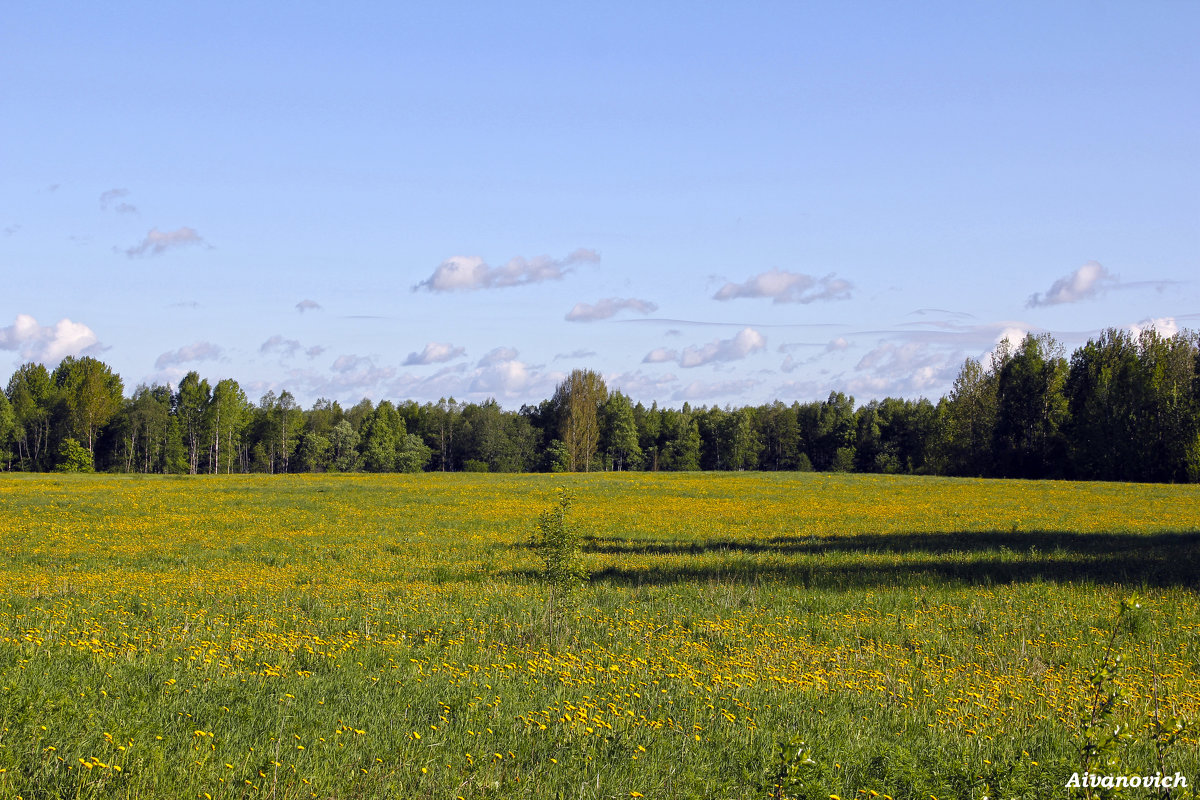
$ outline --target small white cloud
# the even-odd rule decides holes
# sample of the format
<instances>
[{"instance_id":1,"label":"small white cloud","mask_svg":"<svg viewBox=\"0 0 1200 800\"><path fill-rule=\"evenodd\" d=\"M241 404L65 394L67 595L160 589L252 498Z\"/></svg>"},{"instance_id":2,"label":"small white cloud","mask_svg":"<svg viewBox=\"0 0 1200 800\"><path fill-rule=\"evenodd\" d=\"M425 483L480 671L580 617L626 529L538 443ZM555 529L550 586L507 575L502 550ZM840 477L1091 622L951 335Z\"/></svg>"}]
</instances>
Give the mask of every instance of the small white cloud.
<instances>
[{"instance_id":1,"label":"small white cloud","mask_svg":"<svg viewBox=\"0 0 1200 800\"><path fill-rule=\"evenodd\" d=\"M186 246L203 244L204 241L194 229L185 226L171 232L161 232L156 228L152 229L138 245L128 248L123 251L130 258L148 255L159 255L167 250Z\"/></svg>"},{"instance_id":2,"label":"small white cloud","mask_svg":"<svg viewBox=\"0 0 1200 800\"><path fill-rule=\"evenodd\" d=\"M724 362L740 360L755 352L766 348L766 339L762 334L752 328L745 328L731 339L717 340L701 346L689 346L682 351L679 357L680 366L686 368L696 367L715 362Z\"/></svg>"},{"instance_id":3,"label":"small white cloud","mask_svg":"<svg viewBox=\"0 0 1200 800\"><path fill-rule=\"evenodd\" d=\"M577 303L565 317L566 321L593 321L611 318L622 310L630 310L640 314L649 314L657 310L658 306L651 302L635 298L619 298L612 297L601 299L595 304Z\"/></svg>"},{"instance_id":4,"label":"small white cloud","mask_svg":"<svg viewBox=\"0 0 1200 800\"><path fill-rule=\"evenodd\" d=\"M335 359L331 366L331 370L338 373L347 373L358 370L361 371L374 369L373 362L369 358L351 354L343 354Z\"/></svg>"},{"instance_id":5,"label":"small white cloud","mask_svg":"<svg viewBox=\"0 0 1200 800\"><path fill-rule=\"evenodd\" d=\"M774 303L795 303L806 304L822 300L840 300L849 299L853 287L851 283L832 274L819 278L807 274L790 272L774 268L766 272L753 276L742 283L727 282L712 298L721 301L739 298L771 298Z\"/></svg>"},{"instance_id":6,"label":"small white cloud","mask_svg":"<svg viewBox=\"0 0 1200 800\"><path fill-rule=\"evenodd\" d=\"M1089 261L1071 274L1055 281L1046 293L1035 293L1028 298L1026 306L1030 308L1076 302L1095 297L1117 284L1117 276L1110 273L1097 261Z\"/></svg>"},{"instance_id":7,"label":"small white cloud","mask_svg":"<svg viewBox=\"0 0 1200 800\"><path fill-rule=\"evenodd\" d=\"M1163 318L1147 318L1129 326L1130 333L1136 338L1140 336L1144 331L1151 330L1155 330L1161 336L1168 339L1178 333L1180 329L1176 319L1172 317L1165 317Z\"/></svg>"},{"instance_id":8,"label":"small white cloud","mask_svg":"<svg viewBox=\"0 0 1200 800\"><path fill-rule=\"evenodd\" d=\"M260 346L260 353L278 353L285 357L291 357L303 347L298 340L292 339L287 339L277 334L272 336Z\"/></svg>"},{"instance_id":9,"label":"small white cloud","mask_svg":"<svg viewBox=\"0 0 1200 800\"><path fill-rule=\"evenodd\" d=\"M305 355L310 359L315 358L325 352L326 348L324 346L316 345L310 347L305 350Z\"/></svg>"},{"instance_id":10,"label":"small white cloud","mask_svg":"<svg viewBox=\"0 0 1200 800\"><path fill-rule=\"evenodd\" d=\"M476 366L482 368L491 366L516 359L518 355L518 351L510 347L497 347L487 353L478 362Z\"/></svg>"},{"instance_id":11,"label":"small white cloud","mask_svg":"<svg viewBox=\"0 0 1200 800\"><path fill-rule=\"evenodd\" d=\"M671 349L659 347L651 351L643 358L642 363L662 363L676 361L678 358L678 351Z\"/></svg>"},{"instance_id":12,"label":"small white cloud","mask_svg":"<svg viewBox=\"0 0 1200 800\"><path fill-rule=\"evenodd\" d=\"M163 353L155 360L155 368L161 370L186 363L219 359L223 353L222 348L209 342L201 341L180 348L176 350Z\"/></svg>"},{"instance_id":13,"label":"small white cloud","mask_svg":"<svg viewBox=\"0 0 1200 800\"><path fill-rule=\"evenodd\" d=\"M848 341L843 337L838 337L829 341L825 348L825 352L837 352L847 349L850 345Z\"/></svg>"},{"instance_id":14,"label":"small white cloud","mask_svg":"<svg viewBox=\"0 0 1200 800\"><path fill-rule=\"evenodd\" d=\"M106 211L112 210L118 213L136 213L138 208L121 200L129 194L129 190L122 188L105 191L101 194L99 200L101 210Z\"/></svg>"},{"instance_id":15,"label":"small white cloud","mask_svg":"<svg viewBox=\"0 0 1200 800\"><path fill-rule=\"evenodd\" d=\"M684 368L692 368L712 363L740 360L766 347L766 339L762 334L752 328L747 327L730 339L718 339L701 346L689 346L680 351L662 347L652 350L642 359L642 363L662 363L674 361Z\"/></svg>"},{"instance_id":16,"label":"small white cloud","mask_svg":"<svg viewBox=\"0 0 1200 800\"><path fill-rule=\"evenodd\" d=\"M295 307L299 313L303 313L310 310L319 310L322 308L320 304L310 299L304 299L296 304Z\"/></svg>"},{"instance_id":17,"label":"small white cloud","mask_svg":"<svg viewBox=\"0 0 1200 800\"><path fill-rule=\"evenodd\" d=\"M491 267L479 256L452 256L441 263L430 277L413 287L414 292L421 289L437 292L470 291L480 289L503 288L561 279L578 263L598 263L599 257L596 251L580 248L560 260L543 255L528 260L522 257L515 257L501 267Z\"/></svg>"},{"instance_id":18,"label":"small white cloud","mask_svg":"<svg viewBox=\"0 0 1200 800\"><path fill-rule=\"evenodd\" d=\"M410 352L402 365L408 366L413 365L425 365L449 361L465 354L465 348L447 343L430 342L426 344L422 352Z\"/></svg>"},{"instance_id":19,"label":"small white cloud","mask_svg":"<svg viewBox=\"0 0 1200 800\"><path fill-rule=\"evenodd\" d=\"M577 349L569 353L564 353L556 354L553 360L568 359L577 359L593 357L598 354L594 351L583 349Z\"/></svg>"},{"instance_id":20,"label":"small white cloud","mask_svg":"<svg viewBox=\"0 0 1200 800\"><path fill-rule=\"evenodd\" d=\"M35 361L49 365L56 364L67 356L77 356L101 352L104 348L99 345L96 335L88 326L64 318L52 326L40 326L32 315L18 314L13 324L0 329L0 350L15 351L26 361Z\"/></svg>"}]
</instances>

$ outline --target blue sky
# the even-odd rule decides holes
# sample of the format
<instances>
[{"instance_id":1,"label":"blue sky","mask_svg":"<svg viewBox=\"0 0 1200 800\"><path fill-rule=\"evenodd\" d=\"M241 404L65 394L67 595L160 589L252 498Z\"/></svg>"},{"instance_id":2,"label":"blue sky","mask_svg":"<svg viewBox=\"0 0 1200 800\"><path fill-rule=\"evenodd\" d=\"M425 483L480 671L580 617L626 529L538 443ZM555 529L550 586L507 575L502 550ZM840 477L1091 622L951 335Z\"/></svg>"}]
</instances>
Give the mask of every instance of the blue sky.
<instances>
[{"instance_id":1,"label":"blue sky","mask_svg":"<svg viewBox=\"0 0 1200 800\"><path fill-rule=\"evenodd\" d=\"M886 395L936 398L947 391L965 358L985 356L1002 336L1049 331L1070 350L1106 327L1200 328L1200 5L1192 2L571 4L17 3L5 8L0 43L0 381L22 362L91 353L111 364L127 382L175 382L188 371L238 379L251 397L287 388L306 406L316 399L497 399L508 408L545 398L571 368L594 368L636 400L716 405L819 399L838 389L862 401Z\"/></svg>"}]
</instances>

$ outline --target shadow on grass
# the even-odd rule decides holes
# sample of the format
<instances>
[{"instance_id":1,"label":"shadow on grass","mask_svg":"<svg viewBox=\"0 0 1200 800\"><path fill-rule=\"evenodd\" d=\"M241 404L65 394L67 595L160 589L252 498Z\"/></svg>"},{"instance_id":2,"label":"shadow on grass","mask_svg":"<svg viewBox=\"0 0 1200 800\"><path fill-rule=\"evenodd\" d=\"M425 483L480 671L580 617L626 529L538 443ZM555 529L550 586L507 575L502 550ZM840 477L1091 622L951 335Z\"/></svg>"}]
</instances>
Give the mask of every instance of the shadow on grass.
<instances>
[{"instance_id":1,"label":"shadow on grass","mask_svg":"<svg viewBox=\"0 0 1200 800\"><path fill-rule=\"evenodd\" d=\"M777 581L813 587L855 587L915 585L947 582L985 585L1030 581L1069 582L1111 585L1200 588L1200 532L1120 533L1087 533L1052 531L953 531L933 533L866 534L857 536L784 537L758 541L710 540L695 542L606 538L587 539L583 551L609 555L611 565L593 573L592 580L631 585L705 581ZM620 555L641 562L627 567L620 564Z\"/></svg>"}]
</instances>

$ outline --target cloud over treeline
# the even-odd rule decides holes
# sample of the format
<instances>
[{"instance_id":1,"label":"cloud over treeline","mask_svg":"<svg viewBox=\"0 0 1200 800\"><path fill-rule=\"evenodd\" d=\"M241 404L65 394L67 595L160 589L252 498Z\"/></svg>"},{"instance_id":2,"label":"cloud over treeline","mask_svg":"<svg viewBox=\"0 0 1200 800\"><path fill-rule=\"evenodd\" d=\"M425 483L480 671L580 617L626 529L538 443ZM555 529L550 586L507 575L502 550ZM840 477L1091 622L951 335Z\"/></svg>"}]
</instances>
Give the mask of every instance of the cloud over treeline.
<instances>
[{"instance_id":1,"label":"cloud over treeline","mask_svg":"<svg viewBox=\"0 0 1200 800\"><path fill-rule=\"evenodd\" d=\"M1028 298L1026 306L1031 308L1078 302L1098 296L1107 290L1117 285L1118 278L1096 261L1089 261L1070 274L1056 280L1045 293L1034 293Z\"/></svg>"},{"instance_id":2,"label":"cloud over treeline","mask_svg":"<svg viewBox=\"0 0 1200 800\"><path fill-rule=\"evenodd\" d=\"M222 348L215 344L205 341L200 341L181 347L176 350L163 353L155 360L155 368L160 370L185 363L219 359L223 352Z\"/></svg>"},{"instance_id":3,"label":"cloud over treeline","mask_svg":"<svg viewBox=\"0 0 1200 800\"><path fill-rule=\"evenodd\" d=\"M50 365L56 364L68 356L92 355L100 352L104 349L99 343L96 335L87 325L65 318L50 326L41 326L32 315L18 313L13 324L0 329L0 350L15 351L26 361L34 361Z\"/></svg>"}]
</instances>

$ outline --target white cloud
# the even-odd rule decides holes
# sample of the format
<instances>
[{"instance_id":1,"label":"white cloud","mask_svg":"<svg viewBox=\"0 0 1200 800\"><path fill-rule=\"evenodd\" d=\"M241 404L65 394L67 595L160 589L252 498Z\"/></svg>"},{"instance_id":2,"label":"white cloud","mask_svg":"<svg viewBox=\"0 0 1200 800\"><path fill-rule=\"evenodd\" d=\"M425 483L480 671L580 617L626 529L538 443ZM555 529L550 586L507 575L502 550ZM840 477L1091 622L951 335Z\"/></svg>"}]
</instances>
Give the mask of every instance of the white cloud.
<instances>
[{"instance_id":1,"label":"white cloud","mask_svg":"<svg viewBox=\"0 0 1200 800\"><path fill-rule=\"evenodd\" d=\"M594 351L583 349L577 349L569 353L562 353L554 355L554 360L567 359L576 359L593 357L598 354Z\"/></svg>"},{"instance_id":2,"label":"white cloud","mask_svg":"<svg viewBox=\"0 0 1200 800\"><path fill-rule=\"evenodd\" d=\"M684 368L693 368L712 363L740 360L766 347L766 339L762 334L752 328L747 327L730 339L718 339L701 346L689 346L680 351L662 347L653 349L642 359L642 363L662 363L674 361Z\"/></svg>"},{"instance_id":3,"label":"white cloud","mask_svg":"<svg viewBox=\"0 0 1200 800\"><path fill-rule=\"evenodd\" d=\"M856 375L847 381L846 387L853 395L892 396L906 396L927 395L938 392L954 378L961 364L958 351L940 346L912 341L900 343L884 341L863 356L854 368Z\"/></svg>"},{"instance_id":4,"label":"white cloud","mask_svg":"<svg viewBox=\"0 0 1200 800\"><path fill-rule=\"evenodd\" d=\"M319 345L315 345L306 349L305 353L308 358L312 359L320 355L326 351L326 347Z\"/></svg>"},{"instance_id":5,"label":"white cloud","mask_svg":"<svg viewBox=\"0 0 1200 800\"><path fill-rule=\"evenodd\" d=\"M678 360L678 351L671 349L659 347L651 351L643 358L642 363L662 363L674 361Z\"/></svg>"},{"instance_id":6,"label":"white cloud","mask_svg":"<svg viewBox=\"0 0 1200 800\"><path fill-rule=\"evenodd\" d=\"M788 353L780 368L783 372L790 373L802 366L815 362L829 354L844 351L850 347L850 343L843 337L838 337L826 343L823 347L818 344L792 344L782 345L778 348L779 352ZM801 361L791 355L791 351L803 348L812 348L821 346L821 352Z\"/></svg>"},{"instance_id":7,"label":"white cloud","mask_svg":"<svg viewBox=\"0 0 1200 800\"><path fill-rule=\"evenodd\" d=\"M469 291L480 289L503 288L563 279L575 264L599 262L599 256L594 250L579 248L561 260L542 255L528 260L522 257L515 257L501 267L491 267L479 256L452 256L441 263L430 277L413 287L414 292L422 288L436 292Z\"/></svg>"},{"instance_id":8,"label":"white cloud","mask_svg":"<svg viewBox=\"0 0 1200 800\"><path fill-rule=\"evenodd\" d=\"M138 245L128 248L123 251L130 258L148 255L158 255L169 249L186 246L202 244L205 242L194 229L185 226L171 232L161 232L156 228L152 229Z\"/></svg>"},{"instance_id":9,"label":"white cloud","mask_svg":"<svg viewBox=\"0 0 1200 800\"><path fill-rule=\"evenodd\" d=\"M282 357L291 357L303 347L298 340L292 339L287 339L277 334L272 336L260 346L260 353L280 353Z\"/></svg>"},{"instance_id":10,"label":"white cloud","mask_svg":"<svg viewBox=\"0 0 1200 800\"><path fill-rule=\"evenodd\" d=\"M336 358L329 368L335 372L344 374L356 371L368 370L373 368L373 363L371 359L353 354L343 354Z\"/></svg>"},{"instance_id":11,"label":"white cloud","mask_svg":"<svg viewBox=\"0 0 1200 800\"><path fill-rule=\"evenodd\" d=\"M637 369L637 371L605 376L606 384L613 390L619 390L628 396L635 402L644 401L648 403L653 399L662 399L667 391L676 383L677 379L675 375L671 373L656 375L647 374Z\"/></svg>"},{"instance_id":12,"label":"white cloud","mask_svg":"<svg viewBox=\"0 0 1200 800\"><path fill-rule=\"evenodd\" d=\"M477 363L477 367L482 368L514 360L518 357L518 351L510 347L496 347L483 356Z\"/></svg>"},{"instance_id":13,"label":"white cloud","mask_svg":"<svg viewBox=\"0 0 1200 800\"><path fill-rule=\"evenodd\" d=\"M1117 276L1110 273L1097 261L1089 261L1071 274L1055 281L1045 294L1035 293L1028 298L1026 306L1030 308L1076 302L1097 296L1117 284Z\"/></svg>"},{"instance_id":14,"label":"white cloud","mask_svg":"<svg viewBox=\"0 0 1200 800\"><path fill-rule=\"evenodd\" d=\"M310 310L319 310L323 307L318 303L310 299L304 299L296 304L295 307L299 313L303 313Z\"/></svg>"},{"instance_id":15,"label":"white cloud","mask_svg":"<svg viewBox=\"0 0 1200 800\"><path fill-rule=\"evenodd\" d=\"M446 343L431 342L426 344L422 352L410 352L403 363L405 366L412 365L425 365L449 361L465 354L465 348Z\"/></svg>"},{"instance_id":16,"label":"white cloud","mask_svg":"<svg viewBox=\"0 0 1200 800\"><path fill-rule=\"evenodd\" d=\"M136 213L138 208L121 200L129 194L129 189L119 188L106 191L101 194L99 199L101 210L106 211L113 210L119 213Z\"/></svg>"},{"instance_id":17,"label":"white cloud","mask_svg":"<svg viewBox=\"0 0 1200 800\"><path fill-rule=\"evenodd\" d=\"M745 328L731 339L717 340L701 346L689 346L680 353L679 360L680 366L686 368L696 367L715 362L725 362L743 359L749 355L766 347L766 339L762 334L752 328Z\"/></svg>"},{"instance_id":18,"label":"white cloud","mask_svg":"<svg viewBox=\"0 0 1200 800\"><path fill-rule=\"evenodd\" d=\"M601 299L595 304L577 303L565 317L566 321L594 321L610 318L623 310L631 310L641 314L648 314L657 310L658 306L651 302L635 298L619 298L612 297Z\"/></svg>"},{"instance_id":19,"label":"white cloud","mask_svg":"<svg viewBox=\"0 0 1200 800\"><path fill-rule=\"evenodd\" d=\"M470 385L470 391L474 392L507 397L519 393L527 387L533 378L528 365L516 360L507 360L491 364L479 371L474 377Z\"/></svg>"},{"instance_id":20,"label":"white cloud","mask_svg":"<svg viewBox=\"0 0 1200 800\"><path fill-rule=\"evenodd\" d=\"M174 351L165 352L158 356L155 362L155 368L161 370L184 363L219 359L223 353L222 348L209 342L201 341L181 347Z\"/></svg>"},{"instance_id":21,"label":"white cloud","mask_svg":"<svg viewBox=\"0 0 1200 800\"><path fill-rule=\"evenodd\" d=\"M712 297L720 302L737 298L771 298L774 303L798 303L805 304L821 300L840 300L849 299L853 284L832 274L819 278L801 273L795 273L774 268L766 272L753 276L741 284L728 282Z\"/></svg>"},{"instance_id":22,"label":"white cloud","mask_svg":"<svg viewBox=\"0 0 1200 800\"><path fill-rule=\"evenodd\" d=\"M56 364L65 357L98 353L104 349L99 345L96 334L86 325L64 318L52 326L40 326L32 315L18 314L13 324L0 329L0 350L14 351L19 353L22 359L51 365Z\"/></svg>"},{"instance_id":23,"label":"white cloud","mask_svg":"<svg viewBox=\"0 0 1200 800\"><path fill-rule=\"evenodd\" d=\"M1160 335L1165 338L1169 338L1178 333L1180 329L1176 319L1172 317L1166 317L1162 318L1147 318L1127 327L1135 338L1140 336L1144 331L1154 329Z\"/></svg>"},{"instance_id":24,"label":"white cloud","mask_svg":"<svg viewBox=\"0 0 1200 800\"><path fill-rule=\"evenodd\" d=\"M848 348L851 344L843 337L838 337L828 342L825 348L825 352L836 352L844 350Z\"/></svg>"}]
</instances>

